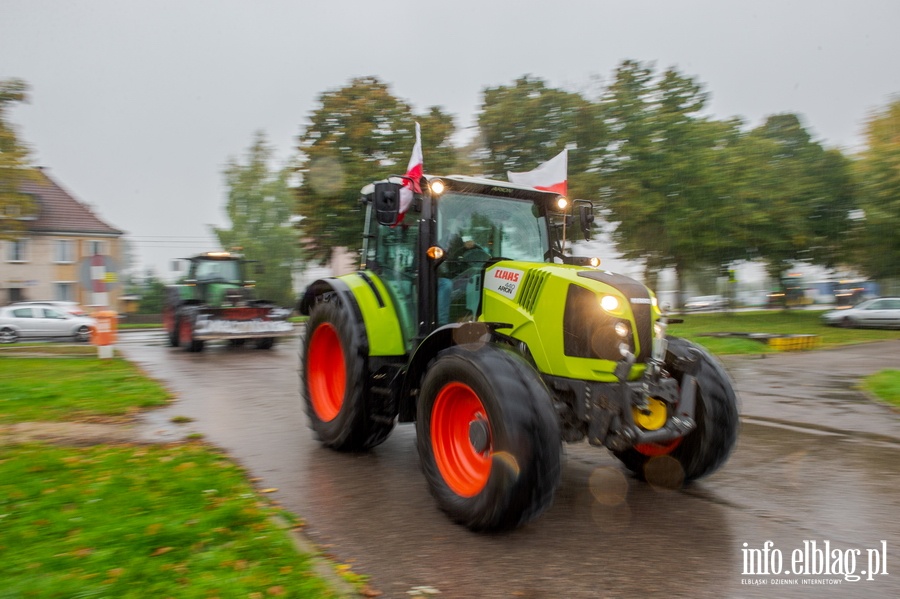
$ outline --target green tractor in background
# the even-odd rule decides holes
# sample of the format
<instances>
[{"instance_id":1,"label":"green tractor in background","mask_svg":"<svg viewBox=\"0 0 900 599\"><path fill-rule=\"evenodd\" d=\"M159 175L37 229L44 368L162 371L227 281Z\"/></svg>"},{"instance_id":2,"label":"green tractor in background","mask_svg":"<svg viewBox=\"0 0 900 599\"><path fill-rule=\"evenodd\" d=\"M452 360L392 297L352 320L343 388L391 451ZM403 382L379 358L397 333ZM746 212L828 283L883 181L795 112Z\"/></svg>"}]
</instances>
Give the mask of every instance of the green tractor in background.
<instances>
[{"instance_id":1,"label":"green tractor in background","mask_svg":"<svg viewBox=\"0 0 900 599\"><path fill-rule=\"evenodd\" d=\"M639 478L663 477L678 484L710 474L726 462L738 435L737 397L723 368L701 348L666 334L666 320L652 291L636 280L592 267L587 259L565 255L565 229L573 220L565 197L504 182L457 176L425 176L409 210L401 220L398 211L403 176L365 186L361 200L367 208L362 266L357 273L317 280L306 289L298 308L309 317L301 349L301 390L311 426L323 444L337 450L362 451L384 442L397 422L415 422L420 461L436 503L454 520L474 530L508 529L525 523L549 507L561 479L561 441L607 447ZM586 238L593 220L592 205L584 201L578 210Z\"/></svg>"},{"instance_id":2,"label":"green tractor in background","mask_svg":"<svg viewBox=\"0 0 900 599\"><path fill-rule=\"evenodd\" d=\"M171 347L182 347L190 352L201 352L208 340L228 340L231 345L242 345L250 339L261 349L271 349L277 338L294 335L293 325L287 319L291 312L266 300L253 299L254 282L246 278L247 261L240 255L228 252L207 252L188 258L189 268L183 284L167 286L163 313L163 324Z\"/></svg>"}]
</instances>

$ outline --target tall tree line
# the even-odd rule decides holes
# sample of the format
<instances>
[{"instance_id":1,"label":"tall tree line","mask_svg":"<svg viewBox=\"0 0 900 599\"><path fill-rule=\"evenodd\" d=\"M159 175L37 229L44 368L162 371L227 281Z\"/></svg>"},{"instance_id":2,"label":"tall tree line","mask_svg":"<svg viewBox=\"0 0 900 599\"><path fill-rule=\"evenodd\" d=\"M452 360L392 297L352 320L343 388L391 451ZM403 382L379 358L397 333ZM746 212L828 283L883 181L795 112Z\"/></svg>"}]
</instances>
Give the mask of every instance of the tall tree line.
<instances>
[{"instance_id":1,"label":"tall tree line","mask_svg":"<svg viewBox=\"0 0 900 599\"><path fill-rule=\"evenodd\" d=\"M378 178L403 172L413 143L413 121L421 121L426 172L472 174L504 179L507 171L528 171L568 147L570 196L592 200L613 227L613 240L624 257L645 262L647 283L654 285L656 272L673 267L682 281L691 269L721 269L743 260L762 261L776 280L797 261L833 267L842 265L876 277L899 277L895 236L878 234L900 224L895 183L888 179L900 158L897 136L898 102L871 119L867 133L868 149L854 157L814 140L798 114L776 114L752 129L738 117L721 121L707 114L708 95L700 82L672 68L658 73L651 64L623 61L597 97L550 87L543 79L523 75L510 85L484 88L475 141L468 148L454 149L449 142L455 133L450 116L435 106L425 115L416 115L376 77L356 79L346 87L324 93L299 141L303 182L298 191L297 211L306 217L301 224L301 239L314 256L321 257L335 243L356 249L361 245L362 213L357 201L362 186Z\"/></svg>"}]
</instances>

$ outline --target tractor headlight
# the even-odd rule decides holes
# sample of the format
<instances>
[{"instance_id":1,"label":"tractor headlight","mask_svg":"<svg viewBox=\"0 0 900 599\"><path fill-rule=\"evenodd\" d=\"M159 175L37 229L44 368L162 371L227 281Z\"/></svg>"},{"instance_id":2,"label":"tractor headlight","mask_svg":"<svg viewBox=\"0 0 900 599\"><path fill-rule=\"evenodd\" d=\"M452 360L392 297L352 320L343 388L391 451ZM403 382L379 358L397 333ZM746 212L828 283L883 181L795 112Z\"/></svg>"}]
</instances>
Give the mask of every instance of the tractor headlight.
<instances>
[{"instance_id":1,"label":"tractor headlight","mask_svg":"<svg viewBox=\"0 0 900 599\"><path fill-rule=\"evenodd\" d=\"M626 338L630 333L630 327L624 322L620 321L615 324L614 328L617 335L621 338Z\"/></svg>"},{"instance_id":2,"label":"tractor headlight","mask_svg":"<svg viewBox=\"0 0 900 599\"><path fill-rule=\"evenodd\" d=\"M445 190L445 185L442 180L438 179L432 181L429 186L431 191L433 195L438 196L442 194Z\"/></svg>"},{"instance_id":3,"label":"tractor headlight","mask_svg":"<svg viewBox=\"0 0 900 599\"><path fill-rule=\"evenodd\" d=\"M600 301L600 305L605 311L610 312L614 312L618 310L619 306L619 301L617 297L610 295L604 295Z\"/></svg>"},{"instance_id":4,"label":"tractor headlight","mask_svg":"<svg viewBox=\"0 0 900 599\"><path fill-rule=\"evenodd\" d=\"M565 211L567 208L569 203L567 199L563 196L559 196L557 199L557 206L561 211Z\"/></svg>"},{"instance_id":5,"label":"tractor headlight","mask_svg":"<svg viewBox=\"0 0 900 599\"><path fill-rule=\"evenodd\" d=\"M652 344L652 358L658 362L663 362L666 356L668 342L666 337L667 327L667 323L664 319L654 322L654 336Z\"/></svg>"}]
</instances>

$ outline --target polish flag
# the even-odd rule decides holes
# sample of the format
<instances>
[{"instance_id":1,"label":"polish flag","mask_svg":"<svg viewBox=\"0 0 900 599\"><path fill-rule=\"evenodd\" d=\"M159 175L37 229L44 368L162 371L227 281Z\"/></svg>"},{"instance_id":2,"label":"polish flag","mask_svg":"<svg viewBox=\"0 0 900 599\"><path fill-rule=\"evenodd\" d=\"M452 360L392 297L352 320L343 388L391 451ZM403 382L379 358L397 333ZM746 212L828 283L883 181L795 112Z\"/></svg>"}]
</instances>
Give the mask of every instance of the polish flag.
<instances>
[{"instance_id":1,"label":"polish flag","mask_svg":"<svg viewBox=\"0 0 900 599\"><path fill-rule=\"evenodd\" d=\"M532 187L539 190L554 192L564 196L567 194L567 149L563 149L558 155L531 171L518 173L508 172L508 180L513 183Z\"/></svg>"},{"instance_id":2,"label":"polish flag","mask_svg":"<svg viewBox=\"0 0 900 599\"><path fill-rule=\"evenodd\" d=\"M399 213L397 221L395 225L400 223L412 202L414 193L421 193L421 189L419 181L423 174L423 157L421 144L420 125L416 122L415 127L416 135L415 142L409 162L407 172L400 191L400 198Z\"/></svg>"}]
</instances>

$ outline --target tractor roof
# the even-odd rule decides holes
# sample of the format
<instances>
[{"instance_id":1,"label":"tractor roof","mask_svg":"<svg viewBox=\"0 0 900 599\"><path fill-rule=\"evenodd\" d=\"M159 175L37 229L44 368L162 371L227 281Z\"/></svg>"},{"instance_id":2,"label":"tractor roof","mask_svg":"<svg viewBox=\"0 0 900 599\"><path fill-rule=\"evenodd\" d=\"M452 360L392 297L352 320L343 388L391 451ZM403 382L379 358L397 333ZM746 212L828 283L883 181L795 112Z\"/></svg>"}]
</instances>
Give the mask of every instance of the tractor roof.
<instances>
[{"instance_id":1,"label":"tractor roof","mask_svg":"<svg viewBox=\"0 0 900 599\"><path fill-rule=\"evenodd\" d=\"M423 176L429 184L433 181L438 179L444 181L448 188L473 193L483 193L491 195L499 195L495 193L498 189L511 190L524 193L515 194L520 197L524 195L539 201L555 201L560 195L553 192L539 190L532 187L499 180L461 175L439 175L425 174ZM361 195L365 197L374 191L374 184L370 183L362 188ZM391 177L378 182L390 181L399 182L400 177Z\"/></svg>"},{"instance_id":2,"label":"tractor roof","mask_svg":"<svg viewBox=\"0 0 900 599\"><path fill-rule=\"evenodd\" d=\"M220 251L218 252L207 252L199 254L187 259L192 261L207 260L221 260L225 261L230 260L240 260L244 257L240 254L230 252Z\"/></svg>"}]
</instances>

